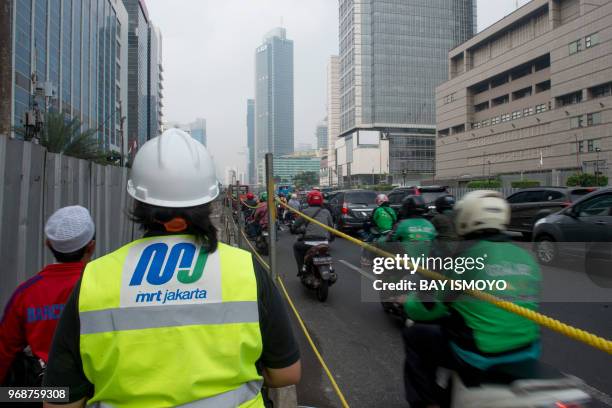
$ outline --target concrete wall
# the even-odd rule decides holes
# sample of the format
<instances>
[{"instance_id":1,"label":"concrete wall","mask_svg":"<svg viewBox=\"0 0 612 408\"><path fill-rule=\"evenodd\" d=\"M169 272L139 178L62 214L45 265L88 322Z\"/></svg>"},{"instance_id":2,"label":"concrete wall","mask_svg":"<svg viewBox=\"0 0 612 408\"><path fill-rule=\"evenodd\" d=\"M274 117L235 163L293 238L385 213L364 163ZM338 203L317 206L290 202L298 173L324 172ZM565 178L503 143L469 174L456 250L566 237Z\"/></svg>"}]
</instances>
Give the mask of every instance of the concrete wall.
<instances>
[{"instance_id":1,"label":"concrete wall","mask_svg":"<svg viewBox=\"0 0 612 408\"><path fill-rule=\"evenodd\" d=\"M52 213L63 206L80 204L89 209L96 225L96 257L105 254L134 239L139 233L128 219L125 211L132 206L126 188L128 174L126 168L99 165L86 161L48 152L41 146L0 136L0 258L2 262L0 269L0 307L4 306L15 288L23 281L39 272L42 266L53 261L52 254L44 246L44 224Z\"/></svg>"}]
</instances>

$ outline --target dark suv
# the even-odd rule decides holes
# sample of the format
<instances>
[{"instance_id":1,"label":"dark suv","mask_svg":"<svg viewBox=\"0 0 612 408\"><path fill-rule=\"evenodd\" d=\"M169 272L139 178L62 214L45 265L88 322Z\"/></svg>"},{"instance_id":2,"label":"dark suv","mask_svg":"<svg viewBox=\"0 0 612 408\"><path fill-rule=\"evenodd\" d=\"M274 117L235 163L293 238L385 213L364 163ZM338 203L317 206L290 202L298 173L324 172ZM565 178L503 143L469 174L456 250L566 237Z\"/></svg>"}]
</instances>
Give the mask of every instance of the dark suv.
<instances>
[{"instance_id":1,"label":"dark suv","mask_svg":"<svg viewBox=\"0 0 612 408\"><path fill-rule=\"evenodd\" d=\"M548 215L567 207L584 196L596 190L596 188L579 187L575 188L557 187L535 187L521 190L509 196L507 199L511 207L511 221L508 230L512 231L521 232L525 237L529 238L532 232L534 223L538 220Z\"/></svg>"},{"instance_id":2,"label":"dark suv","mask_svg":"<svg viewBox=\"0 0 612 408\"><path fill-rule=\"evenodd\" d=\"M331 212L335 228L341 230L351 230L355 231L363 228L364 224L369 218L376 207L376 199L377 193L369 190L343 190L332 193L326 206Z\"/></svg>"},{"instance_id":3,"label":"dark suv","mask_svg":"<svg viewBox=\"0 0 612 408\"><path fill-rule=\"evenodd\" d=\"M445 186L412 186L410 187L398 187L388 194L390 205L398 214L401 207L402 201L407 195L421 195L431 210L435 208L434 202L438 197L448 195L450 194Z\"/></svg>"}]
</instances>

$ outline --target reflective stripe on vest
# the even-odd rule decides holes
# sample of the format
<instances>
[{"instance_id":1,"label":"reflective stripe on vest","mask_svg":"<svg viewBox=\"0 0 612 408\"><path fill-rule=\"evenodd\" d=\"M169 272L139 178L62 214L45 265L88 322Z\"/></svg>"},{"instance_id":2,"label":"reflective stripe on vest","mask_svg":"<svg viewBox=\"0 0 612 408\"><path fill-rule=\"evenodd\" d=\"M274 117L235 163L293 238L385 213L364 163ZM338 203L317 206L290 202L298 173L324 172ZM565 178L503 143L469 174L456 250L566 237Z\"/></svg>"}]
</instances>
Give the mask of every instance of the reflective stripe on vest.
<instances>
[{"instance_id":1,"label":"reflective stripe on vest","mask_svg":"<svg viewBox=\"0 0 612 408\"><path fill-rule=\"evenodd\" d=\"M219 243L218 251L207 254L191 236L164 236L138 240L88 264L84 272L79 294L80 350L85 375L94 386L94 396L88 401L92 406L109 407L117 406L134 408L147 407L264 407L261 392L262 378L255 365L261 356L263 348L259 323L257 286L251 253Z\"/></svg>"},{"instance_id":2,"label":"reflective stripe on vest","mask_svg":"<svg viewBox=\"0 0 612 408\"><path fill-rule=\"evenodd\" d=\"M246 383L236 389L211 397L177 406L177 408L207 408L230 407L236 407L255 398L258 395L263 384L263 381L254 381L252 382ZM87 406L93 408L115 408L114 406L103 402L99 402Z\"/></svg>"}]
</instances>

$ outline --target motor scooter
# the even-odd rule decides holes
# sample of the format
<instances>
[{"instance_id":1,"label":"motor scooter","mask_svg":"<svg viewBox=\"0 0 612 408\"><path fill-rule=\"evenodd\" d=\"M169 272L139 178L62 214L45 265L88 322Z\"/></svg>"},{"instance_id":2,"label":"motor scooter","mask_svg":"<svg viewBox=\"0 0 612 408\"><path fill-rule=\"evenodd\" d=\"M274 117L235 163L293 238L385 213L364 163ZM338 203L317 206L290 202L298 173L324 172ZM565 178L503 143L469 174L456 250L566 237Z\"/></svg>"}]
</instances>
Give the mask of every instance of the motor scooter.
<instances>
[{"instance_id":1,"label":"motor scooter","mask_svg":"<svg viewBox=\"0 0 612 408\"><path fill-rule=\"evenodd\" d=\"M333 267L333 260L329 250L329 243L326 239L321 241L304 241L305 244L312 247L306 252L304 260L304 270L299 276L302 284L309 289L316 291L316 297L320 302L324 302L328 297L329 287L333 285L337 280L337 275Z\"/></svg>"}]
</instances>

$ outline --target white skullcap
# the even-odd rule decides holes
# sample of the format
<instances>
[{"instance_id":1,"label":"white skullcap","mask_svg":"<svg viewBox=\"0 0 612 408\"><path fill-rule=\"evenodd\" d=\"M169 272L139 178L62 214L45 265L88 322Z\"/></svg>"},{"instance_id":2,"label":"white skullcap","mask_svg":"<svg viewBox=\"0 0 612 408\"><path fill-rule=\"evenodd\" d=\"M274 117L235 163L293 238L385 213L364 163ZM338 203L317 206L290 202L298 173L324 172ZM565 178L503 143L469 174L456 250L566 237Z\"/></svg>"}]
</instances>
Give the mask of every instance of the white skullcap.
<instances>
[{"instance_id":1,"label":"white skullcap","mask_svg":"<svg viewBox=\"0 0 612 408\"><path fill-rule=\"evenodd\" d=\"M60 209L53 213L46 223L45 230L46 235L51 247L56 251L62 253L72 253L86 246L93 238L95 233L95 229L93 221L88 210L81 206L69 206Z\"/></svg>"}]
</instances>

